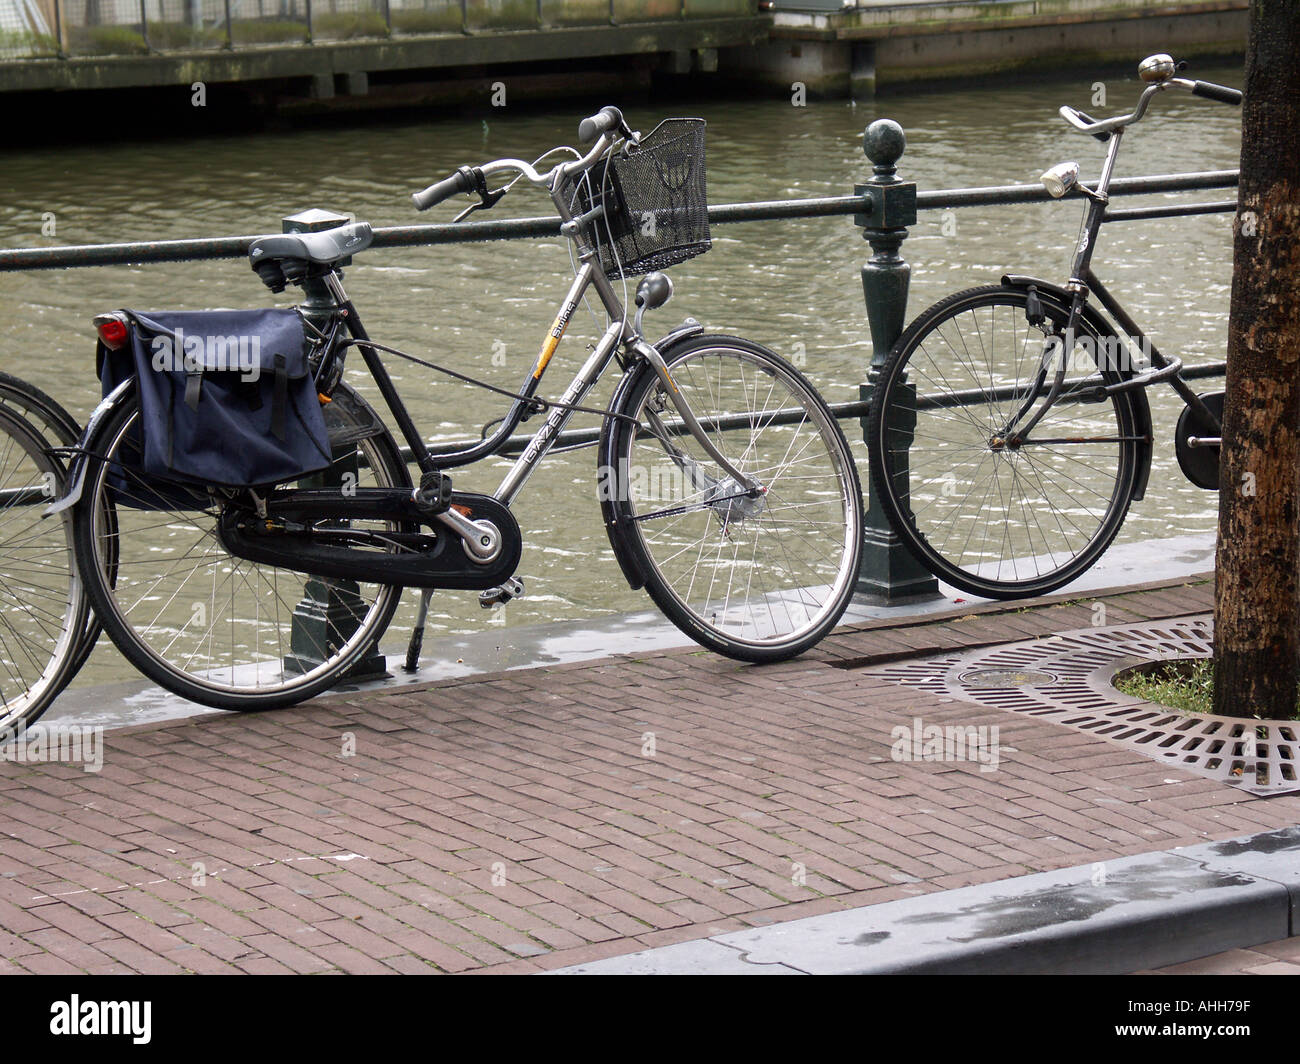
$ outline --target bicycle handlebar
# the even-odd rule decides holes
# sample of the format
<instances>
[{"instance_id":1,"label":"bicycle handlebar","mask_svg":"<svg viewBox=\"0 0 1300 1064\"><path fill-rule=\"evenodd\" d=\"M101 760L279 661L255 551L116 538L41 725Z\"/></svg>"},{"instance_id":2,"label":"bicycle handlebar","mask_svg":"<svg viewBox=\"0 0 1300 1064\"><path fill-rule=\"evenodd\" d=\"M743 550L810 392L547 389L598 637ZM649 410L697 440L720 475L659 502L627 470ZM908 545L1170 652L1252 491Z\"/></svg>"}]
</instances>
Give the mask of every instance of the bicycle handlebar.
<instances>
[{"instance_id":1,"label":"bicycle handlebar","mask_svg":"<svg viewBox=\"0 0 1300 1064\"><path fill-rule=\"evenodd\" d=\"M580 123L578 134L579 140L583 145L592 143L603 133L612 132L623 125L623 115L617 107L606 106L597 113L585 119Z\"/></svg>"},{"instance_id":2,"label":"bicycle handlebar","mask_svg":"<svg viewBox=\"0 0 1300 1064\"><path fill-rule=\"evenodd\" d=\"M1190 91L1195 95L1236 106L1241 105L1243 98L1242 92L1236 89L1207 82L1195 81Z\"/></svg>"},{"instance_id":3,"label":"bicycle handlebar","mask_svg":"<svg viewBox=\"0 0 1300 1064\"><path fill-rule=\"evenodd\" d=\"M412 194L412 200L417 210L423 211L459 193L472 191L476 184L474 168L463 166L450 176L417 193Z\"/></svg>"},{"instance_id":4,"label":"bicycle handlebar","mask_svg":"<svg viewBox=\"0 0 1300 1064\"><path fill-rule=\"evenodd\" d=\"M561 163L544 173L539 173L533 164L514 158L500 159L474 167L462 166L454 174L411 196L417 210L423 211L459 193L477 191L485 198L483 206L489 206L503 195L509 185L490 193L485 192L487 178L497 174L517 173L536 185L546 186L554 192L563 182L591 168L617 142L619 130L627 132L628 143L635 144L639 135L628 130L622 113L617 107L608 106L580 123L579 135L583 142L597 141L587 153L566 163Z\"/></svg>"},{"instance_id":5,"label":"bicycle handlebar","mask_svg":"<svg viewBox=\"0 0 1300 1064\"><path fill-rule=\"evenodd\" d=\"M1111 134L1141 120L1152 97L1163 89L1174 88L1205 98L1233 105L1240 105L1244 96L1239 90L1211 83L1170 76L1176 66L1167 56L1155 56L1144 62L1143 69L1155 59L1164 59L1167 65L1164 69L1152 74L1143 73L1144 80L1149 82L1132 113L1098 121L1075 107L1064 106L1059 109L1061 116L1073 127L1102 141L1108 140Z\"/></svg>"}]
</instances>

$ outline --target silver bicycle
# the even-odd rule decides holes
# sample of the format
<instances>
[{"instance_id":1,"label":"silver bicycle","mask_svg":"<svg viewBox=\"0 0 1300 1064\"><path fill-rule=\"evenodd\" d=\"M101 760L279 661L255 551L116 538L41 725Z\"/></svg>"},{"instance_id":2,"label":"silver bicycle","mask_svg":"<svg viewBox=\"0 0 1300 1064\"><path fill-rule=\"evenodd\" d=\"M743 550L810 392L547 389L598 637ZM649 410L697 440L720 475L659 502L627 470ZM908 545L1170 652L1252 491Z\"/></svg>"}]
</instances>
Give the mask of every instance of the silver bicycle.
<instances>
[{"instance_id":1,"label":"silver bicycle","mask_svg":"<svg viewBox=\"0 0 1300 1064\"><path fill-rule=\"evenodd\" d=\"M862 501L853 457L833 414L805 377L777 354L747 339L708 333L690 318L652 343L643 333L643 315L667 303L673 288L662 269L709 249L702 121L670 119L644 137L631 130L617 108L609 107L581 123L580 140L591 147L546 170L514 158L463 168L413 197L420 210L464 192L478 198L461 216L494 206L520 179L547 191L576 250L577 272L528 374L494 432L455 454L430 454L380 356L412 357L371 338L343 286L340 264L372 243L372 228L363 222L317 233L267 236L251 242L250 263L273 292L296 284L313 296L301 308L316 340L313 362L318 389L331 414L335 466L318 483L278 486L268 492L173 490L139 476L139 408L132 380L108 397L91 418L69 490L80 570L103 628L127 657L156 682L192 700L234 710L296 703L329 687L372 648L392 617L402 587L422 589L421 609L407 662L415 657L433 589L475 589L486 607L524 593L516 573L524 537L509 507L577 411L601 415L596 486L608 538L629 585L644 589L680 630L711 650L751 663L782 660L807 650L834 628L854 592L862 531ZM610 324L558 400L542 400L536 392L576 309L593 290ZM454 490L448 471L497 454L527 417L544 417L523 453L491 496ZM419 472L417 484L384 421L342 379L345 355L357 348ZM337 605L323 626L294 625L294 616L308 582ZM582 402L614 361L624 373L606 409L587 410ZM614 290L617 279L642 273L631 314ZM100 329L122 328L107 314Z\"/></svg>"}]
</instances>

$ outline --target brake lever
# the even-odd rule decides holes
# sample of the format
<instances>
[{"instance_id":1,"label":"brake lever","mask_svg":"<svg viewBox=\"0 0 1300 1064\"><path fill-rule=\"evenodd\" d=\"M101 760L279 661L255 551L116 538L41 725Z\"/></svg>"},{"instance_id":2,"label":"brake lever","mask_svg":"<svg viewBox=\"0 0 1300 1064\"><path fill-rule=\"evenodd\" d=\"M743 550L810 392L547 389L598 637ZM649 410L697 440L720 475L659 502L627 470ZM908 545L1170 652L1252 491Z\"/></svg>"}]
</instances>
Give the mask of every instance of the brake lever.
<instances>
[{"instance_id":1,"label":"brake lever","mask_svg":"<svg viewBox=\"0 0 1300 1064\"><path fill-rule=\"evenodd\" d=\"M475 186L474 190L480 198L479 202L472 204L459 213L453 220L453 224L458 223L477 210L490 209L505 195L510 186L506 185L498 189L489 191L486 184L486 178L481 171L475 168Z\"/></svg>"}]
</instances>

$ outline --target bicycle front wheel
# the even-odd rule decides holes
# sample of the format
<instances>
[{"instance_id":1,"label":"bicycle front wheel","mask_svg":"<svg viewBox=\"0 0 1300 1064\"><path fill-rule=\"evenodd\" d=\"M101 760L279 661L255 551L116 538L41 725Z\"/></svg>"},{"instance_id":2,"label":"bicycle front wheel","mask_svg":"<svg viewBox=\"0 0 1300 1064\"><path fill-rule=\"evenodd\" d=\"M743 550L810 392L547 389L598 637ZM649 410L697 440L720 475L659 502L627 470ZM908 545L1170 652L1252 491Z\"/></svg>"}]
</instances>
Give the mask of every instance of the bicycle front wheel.
<instances>
[{"instance_id":1,"label":"bicycle front wheel","mask_svg":"<svg viewBox=\"0 0 1300 1064\"><path fill-rule=\"evenodd\" d=\"M618 411L637 422L618 421L618 469L601 479L619 486L614 506L622 542L653 600L681 630L706 647L742 661L763 662L786 659L809 649L835 626L850 601L856 581L862 530L861 492L852 455L831 411L806 379L778 355L754 343L734 337L698 335L664 352L672 380L715 446L741 473L758 480L760 491L749 496L720 467L685 428L663 384L648 365L634 378Z\"/></svg>"},{"instance_id":2,"label":"bicycle front wheel","mask_svg":"<svg viewBox=\"0 0 1300 1064\"><path fill-rule=\"evenodd\" d=\"M33 723L50 705L84 658L79 653L88 618L88 604L74 563L70 522L67 514L44 518L44 508L63 493L65 473L62 464L48 452L48 441L28 421L0 405L0 743Z\"/></svg>"},{"instance_id":3,"label":"bicycle front wheel","mask_svg":"<svg viewBox=\"0 0 1300 1064\"><path fill-rule=\"evenodd\" d=\"M969 593L995 599L1040 595L1065 585L1086 571L1112 542L1128 510L1140 464L1139 420L1133 395L1100 390L1121 380L1121 342L1081 320L1068 358L1066 380L1059 397L1023 442L1008 442L1008 426L1026 424L1025 411L1041 407L1056 367L1047 348L1063 342L1069 311L1048 297L1040 299L1045 322L1034 325L1026 291L993 285L948 296L918 317L899 339L876 380L867 427L873 490L891 525L915 557L940 579Z\"/></svg>"}]
</instances>

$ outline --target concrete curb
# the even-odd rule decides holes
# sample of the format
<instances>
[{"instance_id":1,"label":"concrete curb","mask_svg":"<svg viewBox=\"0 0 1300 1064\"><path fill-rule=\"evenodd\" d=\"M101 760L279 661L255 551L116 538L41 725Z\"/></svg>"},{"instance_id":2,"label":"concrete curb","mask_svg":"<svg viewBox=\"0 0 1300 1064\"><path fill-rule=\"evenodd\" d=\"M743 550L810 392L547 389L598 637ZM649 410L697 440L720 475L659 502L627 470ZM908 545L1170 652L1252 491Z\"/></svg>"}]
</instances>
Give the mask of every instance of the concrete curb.
<instances>
[{"instance_id":1,"label":"concrete curb","mask_svg":"<svg viewBox=\"0 0 1300 1064\"><path fill-rule=\"evenodd\" d=\"M553 974L1119 974L1179 963L1231 949L1282 939L1300 933L1300 826L1222 841L1161 851L920 896L726 934L557 970Z\"/></svg>"}]
</instances>

